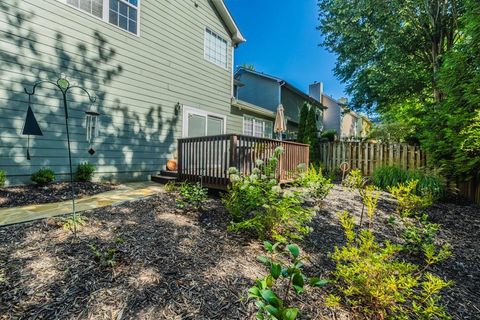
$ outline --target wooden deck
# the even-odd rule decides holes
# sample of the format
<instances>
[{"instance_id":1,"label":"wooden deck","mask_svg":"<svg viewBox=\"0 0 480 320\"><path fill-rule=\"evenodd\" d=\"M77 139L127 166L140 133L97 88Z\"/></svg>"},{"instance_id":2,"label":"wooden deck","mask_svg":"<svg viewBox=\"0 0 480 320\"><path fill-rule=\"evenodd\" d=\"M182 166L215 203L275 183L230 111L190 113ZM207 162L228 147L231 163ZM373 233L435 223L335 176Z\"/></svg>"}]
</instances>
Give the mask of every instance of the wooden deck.
<instances>
[{"instance_id":1,"label":"wooden deck","mask_svg":"<svg viewBox=\"0 0 480 320\"><path fill-rule=\"evenodd\" d=\"M228 169L233 166L242 174L250 174L255 166L255 160L267 161L273 155L275 148L281 146L284 150L280 158L277 174L277 178L283 183L291 181L294 176L294 171L300 163L309 164L309 146L304 144L233 134L220 135L178 139L178 180L194 182L201 181L204 186L215 189L225 190L229 183Z\"/></svg>"}]
</instances>

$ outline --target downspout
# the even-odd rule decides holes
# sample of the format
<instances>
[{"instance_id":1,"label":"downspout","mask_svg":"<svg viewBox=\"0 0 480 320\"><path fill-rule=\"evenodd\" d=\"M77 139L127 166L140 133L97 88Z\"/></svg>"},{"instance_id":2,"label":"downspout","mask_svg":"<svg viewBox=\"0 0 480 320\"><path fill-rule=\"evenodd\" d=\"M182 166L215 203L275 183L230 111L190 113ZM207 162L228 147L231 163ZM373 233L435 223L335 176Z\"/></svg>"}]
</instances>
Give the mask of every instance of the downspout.
<instances>
[{"instance_id":1,"label":"downspout","mask_svg":"<svg viewBox=\"0 0 480 320\"><path fill-rule=\"evenodd\" d=\"M279 91L278 100L277 109L279 105L282 104L282 88L286 83L286 81L283 81L283 80L279 82ZM284 116L285 128L287 128L287 120L284 112ZM283 140L283 134L280 134L279 139L282 140Z\"/></svg>"},{"instance_id":2,"label":"downspout","mask_svg":"<svg viewBox=\"0 0 480 320\"><path fill-rule=\"evenodd\" d=\"M235 97L234 86L234 68L235 70L234 58L235 47L236 47L232 42L231 51L232 49L231 58L231 92L231 96L232 98Z\"/></svg>"}]
</instances>

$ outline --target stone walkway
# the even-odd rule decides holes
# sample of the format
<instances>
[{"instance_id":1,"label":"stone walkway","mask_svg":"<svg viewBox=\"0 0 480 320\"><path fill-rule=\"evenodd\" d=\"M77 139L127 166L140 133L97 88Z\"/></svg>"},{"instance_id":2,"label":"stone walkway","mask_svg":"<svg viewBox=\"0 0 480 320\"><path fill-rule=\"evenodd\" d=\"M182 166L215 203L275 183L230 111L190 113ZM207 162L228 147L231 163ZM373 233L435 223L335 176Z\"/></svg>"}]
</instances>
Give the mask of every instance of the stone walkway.
<instances>
[{"instance_id":1,"label":"stone walkway","mask_svg":"<svg viewBox=\"0 0 480 320\"><path fill-rule=\"evenodd\" d=\"M76 210L79 212L99 208L112 205L117 205L121 203L149 196L162 191L163 187L159 184L151 182L137 182L133 183L127 183L120 185L118 189L95 195L82 198L76 201ZM31 205L21 207L5 208L0 208L0 226L25 222L45 218L68 214L72 212L72 200L62 202L45 204Z\"/></svg>"}]
</instances>

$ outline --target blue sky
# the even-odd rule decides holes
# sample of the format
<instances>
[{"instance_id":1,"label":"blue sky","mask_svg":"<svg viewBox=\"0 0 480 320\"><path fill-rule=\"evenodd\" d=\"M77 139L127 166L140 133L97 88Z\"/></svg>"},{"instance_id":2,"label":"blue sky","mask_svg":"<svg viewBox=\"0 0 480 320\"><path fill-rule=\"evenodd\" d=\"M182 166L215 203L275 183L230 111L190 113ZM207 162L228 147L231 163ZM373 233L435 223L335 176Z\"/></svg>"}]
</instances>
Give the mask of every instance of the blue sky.
<instances>
[{"instance_id":1,"label":"blue sky","mask_svg":"<svg viewBox=\"0 0 480 320\"><path fill-rule=\"evenodd\" d=\"M245 63L254 65L256 70L279 77L291 83L303 91L308 92L308 85L316 81L324 82L324 92L336 98L345 96L344 87L335 77L332 70L335 63L335 56L319 45L322 40L320 32L316 29L318 22L318 13L317 0L224 0L247 41L235 50L235 66L241 65Z\"/></svg>"}]
</instances>

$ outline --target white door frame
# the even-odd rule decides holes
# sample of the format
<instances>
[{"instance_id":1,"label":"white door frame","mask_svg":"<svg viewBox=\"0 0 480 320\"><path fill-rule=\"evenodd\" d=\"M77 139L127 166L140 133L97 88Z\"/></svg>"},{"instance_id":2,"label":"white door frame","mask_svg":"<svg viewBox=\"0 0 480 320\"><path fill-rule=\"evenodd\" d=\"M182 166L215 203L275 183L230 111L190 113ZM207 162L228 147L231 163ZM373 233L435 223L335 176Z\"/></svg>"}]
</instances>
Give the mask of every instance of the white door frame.
<instances>
[{"instance_id":1,"label":"white door frame","mask_svg":"<svg viewBox=\"0 0 480 320\"><path fill-rule=\"evenodd\" d=\"M206 117L205 137L208 131L207 125L208 127L208 121L207 117L212 116L218 118L223 119L223 134L227 133L226 132L226 127L227 117L223 115L211 112L205 111L201 109L196 108L184 105L183 107L182 126L182 137L188 137L188 115L190 114L194 114Z\"/></svg>"}]
</instances>

